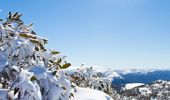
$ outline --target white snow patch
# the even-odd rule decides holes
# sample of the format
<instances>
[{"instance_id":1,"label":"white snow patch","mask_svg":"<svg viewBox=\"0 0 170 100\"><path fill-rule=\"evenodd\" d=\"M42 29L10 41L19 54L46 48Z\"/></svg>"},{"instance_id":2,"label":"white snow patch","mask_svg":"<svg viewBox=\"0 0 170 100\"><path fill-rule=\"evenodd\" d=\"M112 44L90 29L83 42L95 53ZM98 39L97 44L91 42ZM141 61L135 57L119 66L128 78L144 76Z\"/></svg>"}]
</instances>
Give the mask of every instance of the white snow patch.
<instances>
[{"instance_id":1,"label":"white snow patch","mask_svg":"<svg viewBox=\"0 0 170 100\"><path fill-rule=\"evenodd\" d=\"M170 85L170 82L167 82L168 85Z\"/></svg>"},{"instance_id":2,"label":"white snow patch","mask_svg":"<svg viewBox=\"0 0 170 100\"><path fill-rule=\"evenodd\" d=\"M100 91L95 90L87 88L84 88L76 87L77 92L75 93L74 94L74 99L72 100L113 100L110 96Z\"/></svg>"},{"instance_id":3,"label":"white snow patch","mask_svg":"<svg viewBox=\"0 0 170 100\"><path fill-rule=\"evenodd\" d=\"M125 90L131 89L136 87L144 85L143 83L129 83L125 85Z\"/></svg>"}]
</instances>

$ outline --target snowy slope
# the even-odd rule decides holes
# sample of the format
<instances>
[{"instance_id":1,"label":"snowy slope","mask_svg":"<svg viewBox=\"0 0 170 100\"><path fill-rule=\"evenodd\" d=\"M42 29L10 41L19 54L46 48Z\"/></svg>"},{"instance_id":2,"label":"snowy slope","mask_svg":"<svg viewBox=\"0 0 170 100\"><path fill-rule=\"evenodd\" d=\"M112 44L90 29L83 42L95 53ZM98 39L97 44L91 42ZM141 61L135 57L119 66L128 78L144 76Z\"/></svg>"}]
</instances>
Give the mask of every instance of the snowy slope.
<instances>
[{"instance_id":1,"label":"snowy slope","mask_svg":"<svg viewBox=\"0 0 170 100\"><path fill-rule=\"evenodd\" d=\"M100 91L94 90L88 88L84 88L76 87L76 91L77 91L74 95L74 99L72 100L113 100L111 97L104 93Z\"/></svg>"}]
</instances>

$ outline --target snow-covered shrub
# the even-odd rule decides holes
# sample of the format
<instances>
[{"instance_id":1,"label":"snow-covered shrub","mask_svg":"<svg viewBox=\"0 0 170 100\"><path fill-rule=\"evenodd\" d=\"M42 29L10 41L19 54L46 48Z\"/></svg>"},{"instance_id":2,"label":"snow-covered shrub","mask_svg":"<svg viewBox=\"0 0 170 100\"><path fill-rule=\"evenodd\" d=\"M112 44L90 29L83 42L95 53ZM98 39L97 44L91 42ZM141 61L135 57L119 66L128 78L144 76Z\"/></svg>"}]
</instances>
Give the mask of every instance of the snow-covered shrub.
<instances>
[{"instance_id":1,"label":"snow-covered shrub","mask_svg":"<svg viewBox=\"0 0 170 100\"><path fill-rule=\"evenodd\" d=\"M100 72L98 72L92 67L79 67L79 68L72 70L68 70L67 73L68 77L69 75L69 79L70 81L78 86L83 87L89 87L89 88L102 91L112 96L113 97L114 97L116 90L115 92L111 86L111 82L113 82L105 76L104 73Z\"/></svg>"},{"instance_id":2,"label":"snow-covered shrub","mask_svg":"<svg viewBox=\"0 0 170 100\"><path fill-rule=\"evenodd\" d=\"M21 15L22 14L17 13L11 14L13 13L9 13L9 17L8 15L6 22L1 20L0 29L0 84L1 82L0 89L0 100L16 99L23 100L69 100L70 96L72 96L71 89L72 88L69 81L66 79L65 74L62 70L70 66L70 63L67 63L62 56L60 56L58 51L50 50L49 50L45 48L45 44L47 44L47 39L42 38L37 35L36 34L32 29L32 24L30 25L25 25L23 21L20 19Z\"/></svg>"}]
</instances>

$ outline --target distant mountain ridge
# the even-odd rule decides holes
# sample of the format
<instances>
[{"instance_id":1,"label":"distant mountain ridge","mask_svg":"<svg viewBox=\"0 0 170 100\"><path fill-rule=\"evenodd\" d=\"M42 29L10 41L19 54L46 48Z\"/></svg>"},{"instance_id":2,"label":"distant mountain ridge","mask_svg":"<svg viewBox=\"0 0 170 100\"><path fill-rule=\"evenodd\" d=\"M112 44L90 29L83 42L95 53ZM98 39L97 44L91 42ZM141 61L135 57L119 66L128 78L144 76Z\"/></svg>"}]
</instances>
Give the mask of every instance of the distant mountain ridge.
<instances>
[{"instance_id":1,"label":"distant mountain ridge","mask_svg":"<svg viewBox=\"0 0 170 100\"><path fill-rule=\"evenodd\" d=\"M120 77L113 77L112 84L112 86L116 88L118 90L119 90L127 84L130 83L140 83L149 84L153 82L153 81L160 80L170 81L170 70L144 70L140 69L136 70L132 69L133 70L123 71L116 71Z\"/></svg>"},{"instance_id":2,"label":"distant mountain ridge","mask_svg":"<svg viewBox=\"0 0 170 100\"><path fill-rule=\"evenodd\" d=\"M141 72L132 71L128 73L126 73L122 72L124 71L120 72L121 71L117 72L121 77L122 78L116 77L118 78L113 78L113 83L118 80L120 80L124 81L123 83L119 83L119 84L134 83L143 83L148 84L153 81L160 80L168 80L166 81L170 80L170 70L155 70L144 72L143 73L141 69Z\"/></svg>"}]
</instances>

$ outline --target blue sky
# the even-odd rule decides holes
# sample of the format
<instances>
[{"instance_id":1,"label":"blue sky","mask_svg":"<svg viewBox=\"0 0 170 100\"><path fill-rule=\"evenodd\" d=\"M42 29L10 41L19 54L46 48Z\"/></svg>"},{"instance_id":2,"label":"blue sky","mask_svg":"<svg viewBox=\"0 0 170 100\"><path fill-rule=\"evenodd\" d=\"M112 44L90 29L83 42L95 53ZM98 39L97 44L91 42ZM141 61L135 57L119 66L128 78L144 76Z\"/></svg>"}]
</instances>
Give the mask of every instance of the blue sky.
<instances>
[{"instance_id":1,"label":"blue sky","mask_svg":"<svg viewBox=\"0 0 170 100\"><path fill-rule=\"evenodd\" d=\"M62 52L63 54L68 56L68 60L74 65L72 66L78 66L84 63L89 65L93 65L105 67L109 67L114 69L135 68L159 68L166 69L170 68L170 4L170 0L102 0L37 0L0 0L0 9L2 10L0 13L0 17L6 18L5 17L9 11L15 12L16 11L23 13L23 19L27 24L33 22L35 31L41 36L45 37L49 39L49 43L48 47L56 49Z\"/></svg>"}]
</instances>

